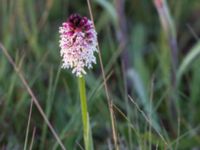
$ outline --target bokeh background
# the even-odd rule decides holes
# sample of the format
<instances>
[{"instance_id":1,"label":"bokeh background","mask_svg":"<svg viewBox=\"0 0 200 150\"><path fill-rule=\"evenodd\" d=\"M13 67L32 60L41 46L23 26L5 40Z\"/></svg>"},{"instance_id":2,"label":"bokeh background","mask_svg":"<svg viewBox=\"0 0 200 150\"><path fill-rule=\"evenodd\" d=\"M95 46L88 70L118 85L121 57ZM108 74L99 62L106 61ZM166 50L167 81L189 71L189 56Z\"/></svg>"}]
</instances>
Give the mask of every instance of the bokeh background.
<instances>
[{"instance_id":1,"label":"bokeh background","mask_svg":"<svg viewBox=\"0 0 200 150\"><path fill-rule=\"evenodd\" d=\"M139 149L144 150L159 149L196 150L200 149L200 61L199 57L200 51L199 37L200 33L200 0L167 0L163 5L164 11L169 13L168 18L159 14L158 7L153 2L162 2L162 0L91 0L92 11L97 32L104 68L106 74L109 94L112 100L119 150L134 150ZM68 150L80 150L83 144L79 94L76 77L68 70L60 70L61 59L59 51L59 27L71 13L78 13L84 16L90 17L87 0L0 0L0 42L12 57L27 81L51 123ZM61 149L40 114L37 108L33 105L28 138L25 137L28 123L28 119L31 103L31 98L18 75L1 50L0 53L0 150L22 150L27 139L29 149L40 150ZM91 126L92 128L95 150L109 150L114 149L109 110L103 83L103 78L99 61L86 75L87 93ZM173 52L177 50L177 57Z\"/></svg>"}]
</instances>

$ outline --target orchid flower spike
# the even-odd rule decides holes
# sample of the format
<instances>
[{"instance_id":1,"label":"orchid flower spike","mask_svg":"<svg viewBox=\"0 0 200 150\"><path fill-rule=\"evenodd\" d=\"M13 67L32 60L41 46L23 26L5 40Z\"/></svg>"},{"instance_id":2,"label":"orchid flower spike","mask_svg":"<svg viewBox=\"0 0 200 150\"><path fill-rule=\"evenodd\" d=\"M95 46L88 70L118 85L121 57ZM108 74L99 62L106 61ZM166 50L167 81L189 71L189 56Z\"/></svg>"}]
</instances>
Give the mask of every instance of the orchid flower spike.
<instances>
[{"instance_id":1,"label":"orchid flower spike","mask_svg":"<svg viewBox=\"0 0 200 150\"><path fill-rule=\"evenodd\" d=\"M62 68L68 68L72 69L72 73L76 75L78 77L82 77L82 75L86 74L85 68L89 68L88 69L92 68L92 63L96 64L96 57L94 56L94 52L98 52L97 45L97 34L95 30L94 26L91 20L90 20L86 17L81 17L80 15L76 14L72 14L68 19L67 21L63 23L61 27L59 28L60 38L60 42L59 40L61 51L60 49L60 54L62 58Z\"/></svg>"}]
</instances>

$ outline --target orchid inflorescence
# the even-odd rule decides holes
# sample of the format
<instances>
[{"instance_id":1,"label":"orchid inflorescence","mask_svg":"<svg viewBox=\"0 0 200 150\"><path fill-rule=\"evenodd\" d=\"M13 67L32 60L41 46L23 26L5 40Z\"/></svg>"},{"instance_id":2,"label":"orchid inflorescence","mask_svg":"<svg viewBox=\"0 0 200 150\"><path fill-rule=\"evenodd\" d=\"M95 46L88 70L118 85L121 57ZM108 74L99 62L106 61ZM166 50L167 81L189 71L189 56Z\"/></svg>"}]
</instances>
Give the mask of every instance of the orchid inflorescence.
<instances>
[{"instance_id":1,"label":"orchid inflorescence","mask_svg":"<svg viewBox=\"0 0 200 150\"><path fill-rule=\"evenodd\" d=\"M96 64L96 59L94 55L94 51L98 52L97 45L97 34L94 27L93 22L86 17L81 17L80 15L76 14L72 14L67 21L63 23L61 27L59 28L60 38L60 45L61 51L60 49L60 54L62 58L62 68L71 68L73 73L78 77L82 77L83 74L86 74L85 68L89 68L88 69L92 68L92 63Z\"/></svg>"}]
</instances>

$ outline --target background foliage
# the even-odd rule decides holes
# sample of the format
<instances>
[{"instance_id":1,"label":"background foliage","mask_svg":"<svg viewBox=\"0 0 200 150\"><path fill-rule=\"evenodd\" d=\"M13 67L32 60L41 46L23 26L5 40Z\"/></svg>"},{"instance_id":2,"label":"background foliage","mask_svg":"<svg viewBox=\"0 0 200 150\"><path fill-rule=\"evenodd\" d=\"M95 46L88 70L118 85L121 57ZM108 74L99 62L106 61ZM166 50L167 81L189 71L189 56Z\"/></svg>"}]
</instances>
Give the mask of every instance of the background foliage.
<instances>
[{"instance_id":1,"label":"background foliage","mask_svg":"<svg viewBox=\"0 0 200 150\"><path fill-rule=\"evenodd\" d=\"M200 116L200 89L200 61L198 56L200 49L199 39L200 29L200 5L199 0L166 0L171 15L174 21L178 44L178 66L176 72L179 82L175 91L171 79L171 63L170 46L160 22L158 14L152 0L126 0L124 6L116 7L120 0L93 0L91 3L101 51L106 74L108 76L109 94L114 104L115 120L117 130L119 146L121 150L130 149L178 149L182 150L195 149L200 149ZM68 149L81 149L82 142L82 131L77 81L70 71L60 69L59 38L58 29L61 24L72 13L78 13L89 17L87 2L82 0L0 0L0 41L12 56L27 80L53 126ZM21 150L24 145L31 99L26 89L1 50L0 55L0 149L13 150ZM112 149L112 134L108 109L99 61L92 71L89 71L86 77L88 102L94 142L96 150ZM33 106L28 139L28 146L30 146L32 134L35 127L33 149L60 149L57 143L35 106ZM120 8L124 10L121 17L119 12ZM126 86L126 74L128 82ZM162 140L162 136L167 143Z\"/></svg>"}]
</instances>

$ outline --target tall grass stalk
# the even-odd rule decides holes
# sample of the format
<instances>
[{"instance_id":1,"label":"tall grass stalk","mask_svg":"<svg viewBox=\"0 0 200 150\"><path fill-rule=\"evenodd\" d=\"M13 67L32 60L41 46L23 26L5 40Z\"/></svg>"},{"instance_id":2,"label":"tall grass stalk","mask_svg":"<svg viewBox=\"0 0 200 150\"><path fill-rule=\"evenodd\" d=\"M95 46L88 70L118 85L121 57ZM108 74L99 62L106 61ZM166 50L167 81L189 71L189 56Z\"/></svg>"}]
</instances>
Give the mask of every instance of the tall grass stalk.
<instances>
[{"instance_id":1,"label":"tall grass stalk","mask_svg":"<svg viewBox=\"0 0 200 150\"><path fill-rule=\"evenodd\" d=\"M93 146L92 137L89 121L89 118L87 106L87 101L86 94L85 81L83 77L80 77L78 78L79 88L80 95L81 107L82 120L83 126L83 136L84 140L85 150L93 150Z\"/></svg>"},{"instance_id":2,"label":"tall grass stalk","mask_svg":"<svg viewBox=\"0 0 200 150\"><path fill-rule=\"evenodd\" d=\"M102 73L104 86L107 100L110 116L111 123L112 133L113 138L115 147L116 150L119 150L118 141L117 135L115 122L113 108L113 104L112 100L110 100L108 89L106 77L103 64L101 52L99 45L99 43L96 44L98 44L97 47L99 51L98 56L99 60ZM87 0L87 3L89 11L90 17L94 25L94 29L95 27L94 20L92 11L91 4L90 0Z\"/></svg>"},{"instance_id":3,"label":"tall grass stalk","mask_svg":"<svg viewBox=\"0 0 200 150\"><path fill-rule=\"evenodd\" d=\"M170 85L169 85L171 90L169 96L169 100L168 104L171 123L173 132L176 132L177 136L180 136L178 135L179 131L178 119L180 116L180 109L178 100L177 81L177 77L178 59L178 47L177 40L176 29L175 24L171 15L170 10L166 1L167 0L154 0L155 6L158 12L161 24L165 35L168 41L167 45L170 50L170 60L171 66L170 64L171 72L171 78ZM174 119L178 121L174 122Z\"/></svg>"}]
</instances>

